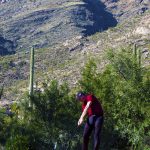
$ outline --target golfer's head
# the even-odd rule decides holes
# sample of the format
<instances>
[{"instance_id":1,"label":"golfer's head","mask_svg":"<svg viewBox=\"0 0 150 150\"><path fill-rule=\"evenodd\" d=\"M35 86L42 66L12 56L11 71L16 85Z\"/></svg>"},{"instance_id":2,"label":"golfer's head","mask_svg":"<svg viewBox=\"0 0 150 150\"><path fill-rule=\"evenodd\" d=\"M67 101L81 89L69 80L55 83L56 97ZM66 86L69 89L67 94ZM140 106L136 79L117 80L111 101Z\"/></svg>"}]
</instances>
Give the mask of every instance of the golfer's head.
<instances>
[{"instance_id":1,"label":"golfer's head","mask_svg":"<svg viewBox=\"0 0 150 150\"><path fill-rule=\"evenodd\" d=\"M76 99L80 101L84 101L85 93L83 92L77 92L76 97Z\"/></svg>"}]
</instances>

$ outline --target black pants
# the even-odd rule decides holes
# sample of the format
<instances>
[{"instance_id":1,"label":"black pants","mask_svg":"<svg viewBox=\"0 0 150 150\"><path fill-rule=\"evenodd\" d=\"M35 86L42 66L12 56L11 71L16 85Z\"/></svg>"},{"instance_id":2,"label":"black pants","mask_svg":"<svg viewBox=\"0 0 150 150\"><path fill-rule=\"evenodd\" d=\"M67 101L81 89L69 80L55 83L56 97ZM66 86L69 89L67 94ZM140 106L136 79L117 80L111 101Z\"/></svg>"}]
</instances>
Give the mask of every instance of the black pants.
<instances>
[{"instance_id":1,"label":"black pants","mask_svg":"<svg viewBox=\"0 0 150 150\"><path fill-rule=\"evenodd\" d=\"M98 150L100 145L100 135L103 122L103 117L101 116L97 116L93 115L91 116L87 119L87 123L85 124L83 136L83 143L82 150L88 150L88 148L89 138L92 132L93 129L94 131L94 150Z\"/></svg>"}]
</instances>

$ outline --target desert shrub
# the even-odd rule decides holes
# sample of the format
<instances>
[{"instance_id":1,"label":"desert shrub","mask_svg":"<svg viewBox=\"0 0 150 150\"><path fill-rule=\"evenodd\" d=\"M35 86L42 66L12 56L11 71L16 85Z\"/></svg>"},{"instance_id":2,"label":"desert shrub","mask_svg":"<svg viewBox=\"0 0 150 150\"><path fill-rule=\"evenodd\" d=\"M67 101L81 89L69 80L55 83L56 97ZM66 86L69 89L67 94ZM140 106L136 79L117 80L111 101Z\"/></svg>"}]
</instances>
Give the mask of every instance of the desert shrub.
<instances>
[{"instance_id":1,"label":"desert shrub","mask_svg":"<svg viewBox=\"0 0 150 150\"><path fill-rule=\"evenodd\" d=\"M106 67L103 72L99 71L95 62L91 59L85 67L82 73L82 78L80 82L81 87L84 91L93 93L100 99L103 105L105 114L105 118L102 139L103 140L102 145L103 149L117 148L120 149L129 149L129 147L132 149L142 149L148 145L144 142L146 137L149 136L148 130L150 127L150 113L149 109L150 107L149 103L150 87L149 89L150 81L150 77L149 70L141 66L137 58L133 54L132 56L131 50L127 50L123 49L118 52L114 53L113 51L109 51L107 55L109 63Z\"/></svg>"},{"instance_id":2,"label":"desert shrub","mask_svg":"<svg viewBox=\"0 0 150 150\"><path fill-rule=\"evenodd\" d=\"M135 55L132 55L131 50L124 50L124 49L117 52L109 51L107 55L109 63L102 71L98 69L97 65L92 59L87 63L82 72L82 77L80 81L80 85L78 88L86 92L95 94L99 99L103 105L105 118L104 125L102 132L102 136L101 149L107 150L114 149L124 150L128 149L148 150L150 147L149 138L150 140L150 104L149 106L150 98L150 71L141 65ZM25 149L34 150L47 150L51 149L64 150L74 150L81 149L81 146L83 127L77 128L77 122L81 112L79 104L75 101L75 97L73 89L71 89L65 84L59 85L57 81L52 81L49 87L46 83L44 87L44 92L38 91L31 97L26 95L21 99L21 103L12 105L13 116L0 116L1 121L0 124L0 142L2 146L12 150L27 150Z\"/></svg>"},{"instance_id":3,"label":"desert shrub","mask_svg":"<svg viewBox=\"0 0 150 150\"><path fill-rule=\"evenodd\" d=\"M70 90L66 84L59 86L57 81L52 81L50 86L45 86L44 92L34 92L34 96L30 97L26 96L23 98L22 103L16 112L16 117L11 120L11 126L9 134L5 139L6 140L5 144L8 149L13 149L17 150L18 149L45 150L54 149L55 146L57 150L60 149L64 150L68 149L76 149L80 146L81 130L77 128L77 123L79 115L79 110L78 112L79 106L75 100L73 95L69 95ZM33 106L29 106L29 100L32 105ZM17 114L18 110L18 116Z\"/></svg>"}]
</instances>

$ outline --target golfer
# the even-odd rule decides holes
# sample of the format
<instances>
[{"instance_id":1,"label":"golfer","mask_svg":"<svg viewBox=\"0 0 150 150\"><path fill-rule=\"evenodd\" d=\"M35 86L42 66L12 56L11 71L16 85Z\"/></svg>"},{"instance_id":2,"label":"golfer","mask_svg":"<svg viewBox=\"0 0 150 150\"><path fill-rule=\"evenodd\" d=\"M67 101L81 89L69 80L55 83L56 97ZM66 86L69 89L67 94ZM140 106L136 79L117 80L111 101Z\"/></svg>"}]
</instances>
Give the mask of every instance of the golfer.
<instances>
[{"instance_id":1,"label":"golfer","mask_svg":"<svg viewBox=\"0 0 150 150\"><path fill-rule=\"evenodd\" d=\"M100 142L100 135L103 122L103 110L101 105L97 98L94 95L90 94L86 94L83 92L78 92L76 95L76 99L81 102L82 102L82 113L79 120L78 121L78 126L80 126L83 122L85 116L88 115L87 121L84 128L83 137L83 141L82 150L88 150L89 137L94 129L94 150L99 150Z\"/></svg>"}]
</instances>

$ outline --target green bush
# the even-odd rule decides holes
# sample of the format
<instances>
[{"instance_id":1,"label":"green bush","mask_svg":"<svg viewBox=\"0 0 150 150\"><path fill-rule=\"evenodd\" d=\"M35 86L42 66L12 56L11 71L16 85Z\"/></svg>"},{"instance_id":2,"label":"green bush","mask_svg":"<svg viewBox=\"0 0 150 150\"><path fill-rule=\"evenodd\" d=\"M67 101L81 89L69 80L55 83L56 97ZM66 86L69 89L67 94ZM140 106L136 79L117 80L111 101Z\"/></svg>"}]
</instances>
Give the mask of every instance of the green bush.
<instances>
[{"instance_id":1,"label":"green bush","mask_svg":"<svg viewBox=\"0 0 150 150\"><path fill-rule=\"evenodd\" d=\"M15 124L10 130L10 134L6 140L6 145L7 149L22 149L45 150L54 149L55 145L57 149L63 149L61 150L72 149L79 149L76 147L80 146L81 130L77 128L77 123L79 115L77 111L79 108L73 96L69 95L70 91L66 84L59 86L57 81L52 81L49 87L45 86L44 92L35 92L34 97L29 97L25 96L24 101L18 111L18 117L12 119L12 120L17 119ZM29 100L31 101L32 107L29 107Z\"/></svg>"},{"instance_id":2,"label":"green bush","mask_svg":"<svg viewBox=\"0 0 150 150\"><path fill-rule=\"evenodd\" d=\"M150 107L149 103L150 89L150 71L142 66L140 64L138 59L131 52L131 50L122 50L118 52L109 51L108 56L109 64L105 67L103 71L99 70L96 63L92 60L88 62L82 72L82 77L79 83L81 87L77 87L83 91L95 94L99 99L103 105L105 118L104 125L102 132L102 136L101 149L106 150L116 149L121 150L148 150L150 147ZM57 81L52 81L49 86L45 85L44 92L36 91L32 97L25 96L21 99L22 103L13 105L11 110L15 113L12 117L6 116L0 116L1 121L0 124L0 142L6 149L17 150L47 150L51 149L62 150L74 150L81 149L83 127L77 128L77 122L81 112L79 105L75 100L75 95L73 95L74 91L69 89L67 84L59 85ZM29 100L32 105L29 107Z\"/></svg>"},{"instance_id":3,"label":"green bush","mask_svg":"<svg viewBox=\"0 0 150 150\"><path fill-rule=\"evenodd\" d=\"M139 65L138 59L135 59L135 55L132 55L131 51L123 49L119 52L114 53L113 51L109 51L108 55L109 65L108 64L102 73L97 68L97 67L93 60L89 61L82 73L82 79L79 83L84 91L91 92L100 98L104 108L105 116L104 126L102 138L103 140L102 145L104 149L118 148L119 149L129 149L129 147L132 149L142 149L148 145L144 142L146 137L149 136L148 129L150 129L150 107L149 103L150 89L150 77L149 70Z\"/></svg>"}]
</instances>

